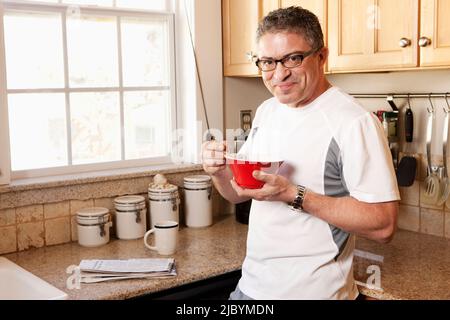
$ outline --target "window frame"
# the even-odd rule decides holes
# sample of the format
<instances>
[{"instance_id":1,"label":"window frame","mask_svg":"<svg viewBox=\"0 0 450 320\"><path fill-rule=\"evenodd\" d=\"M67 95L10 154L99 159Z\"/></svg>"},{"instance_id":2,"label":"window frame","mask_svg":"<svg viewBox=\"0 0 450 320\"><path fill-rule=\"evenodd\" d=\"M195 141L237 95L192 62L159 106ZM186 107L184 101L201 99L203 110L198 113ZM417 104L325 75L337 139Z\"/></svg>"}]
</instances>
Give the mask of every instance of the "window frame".
<instances>
[{"instance_id":1,"label":"window frame","mask_svg":"<svg viewBox=\"0 0 450 320\"><path fill-rule=\"evenodd\" d=\"M4 63L5 59L4 36L2 27L0 29L0 184L7 184L11 181L10 159L9 136L9 120L7 103L6 84L6 67ZM0 25L3 26L3 6L0 2Z\"/></svg>"},{"instance_id":2,"label":"window frame","mask_svg":"<svg viewBox=\"0 0 450 320\"><path fill-rule=\"evenodd\" d=\"M0 80L4 77L5 81L0 81L0 91L3 97L0 101L0 110L1 120L0 125L1 137L6 132L7 146L2 146L2 140L0 140L0 169L4 175L0 175L0 184L7 183L11 180L49 176L73 174L94 171L139 167L171 163L173 150L169 150L168 156L147 158L131 160L125 160L124 112L124 93L140 91L158 91L162 89L169 91L170 114L169 143L173 139L172 134L177 128L179 110L177 103L175 37L175 16L173 12L169 12L90 6L79 6L82 14L87 15L99 15L117 17L118 66L119 80L119 87L109 87L69 88L66 21L67 17L67 9L74 6L70 4L50 3L35 3L20 1L4 0L0 5L1 22L0 29ZM15 11L26 12L53 12L61 14L64 69L64 88L30 89L7 89L6 83L6 60L3 35L4 31L3 18L5 11ZM11 170L8 121L8 95L18 93L61 93L65 95L67 146L68 165L59 167L15 171ZM118 92L120 101L121 135L121 160L97 163L76 165L72 165L70 107L70 94L78 92ZM169 84L165 86L133 87L124 87L123 81L121 31L121 18L148 18L166 21L168 25L169 75ZM167 8L170 8L169 1L167 1ZM6 113L6 119L2 116Z\"/></svg>"}]
</instances>

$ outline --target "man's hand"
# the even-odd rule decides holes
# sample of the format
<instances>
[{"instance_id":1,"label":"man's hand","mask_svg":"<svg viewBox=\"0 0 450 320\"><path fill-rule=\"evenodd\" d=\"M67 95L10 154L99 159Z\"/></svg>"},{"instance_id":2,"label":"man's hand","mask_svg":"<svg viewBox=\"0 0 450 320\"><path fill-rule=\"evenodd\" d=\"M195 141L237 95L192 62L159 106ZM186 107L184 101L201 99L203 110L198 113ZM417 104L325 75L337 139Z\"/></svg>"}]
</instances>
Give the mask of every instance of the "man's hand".
<instances>
[{"instance_id":1,"label":"man's hand","mask_svg":"<svg viewBox=\"0 0 450 320\"><path fill-rule=\"evenodd\" d=\"M254 190L250 189L244 189L239 186L234 180L231 180L231 184L233 188L239 196L244 197L248 197L260 201L278 201L288 203L290 203L294 200L297 193L297 189L295 185L291 183L288 179L282 176L278 175L274 175L265 173L261 171L254 171L253 176L258 180L266 182L262 189L258 189Z\"/></svg>"},{"instance_id":2,"label":"man's hand","mask_svg":"<svg viewBox=\"0 0 450 320\"><path fill-rule=\"evenodd\" d=\"M218 175L226 169L226 160L225 158L226 146L225 142L210 141L203 143L202 150L202 158L203 168L205 172L212 176Z\"/></svg>"}]
</instances>

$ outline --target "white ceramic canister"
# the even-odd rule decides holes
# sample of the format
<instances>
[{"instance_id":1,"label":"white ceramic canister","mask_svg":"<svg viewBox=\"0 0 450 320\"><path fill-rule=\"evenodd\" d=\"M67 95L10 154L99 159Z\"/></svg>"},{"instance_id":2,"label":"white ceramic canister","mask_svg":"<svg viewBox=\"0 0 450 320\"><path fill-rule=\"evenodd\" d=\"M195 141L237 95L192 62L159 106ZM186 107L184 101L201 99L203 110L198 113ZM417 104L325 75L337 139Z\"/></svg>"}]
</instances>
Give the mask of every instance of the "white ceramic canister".
<instances>
[{"instance_id":1,"label":"white ceramic canister","mask_svg":"<svg viewBox=\"0 0 450 320\"><path fill-rule=\"evenodd\" d=\"M185 214L186 226L196 228L211 226L213 222L212 205L212 187L211 178L206 175L196 175L192 176L188 176L184 178L185 206Z\"/></svg>"},{"instance_id":2,"label":"white ceramic canister","mask_svg":"<svg viewBox=\"0 0 450 320\"><path fill-rule=\"evenodd\" d=\"M110 239L110 227L112 227L111 217L108 209L101 207L91 207L89 208L84 208L77 211L77 220L78 242L81 246L90 247L95 247L107 244Z\"/></svg>"},{"instance_id":3,"label":"white ceramic canister","mask_svg":"<svg viewBox=\"0 0 450 320\"><path fill-rule=\"evenodd\" d=\"M133 195L114 198L114 200L116 219L115 226L116 224L116 236L120 239L129 240L143 238L147 229L146 220L146 204L144 196Z\"/></svg>"},{"instance_id":4,"label":"white ceramic canister","mask_svg":"<svg viewBox=\"0 0 450 320\"><path fill-rule=\"evenodd\" d=\"M165 184L150 184L148 190L149 201L150 207L150 229L153 229L156 223L160 221L165 221L169 220L179 222L179 211L180 199L177 185Z\"/></svg>"}]
</instances>

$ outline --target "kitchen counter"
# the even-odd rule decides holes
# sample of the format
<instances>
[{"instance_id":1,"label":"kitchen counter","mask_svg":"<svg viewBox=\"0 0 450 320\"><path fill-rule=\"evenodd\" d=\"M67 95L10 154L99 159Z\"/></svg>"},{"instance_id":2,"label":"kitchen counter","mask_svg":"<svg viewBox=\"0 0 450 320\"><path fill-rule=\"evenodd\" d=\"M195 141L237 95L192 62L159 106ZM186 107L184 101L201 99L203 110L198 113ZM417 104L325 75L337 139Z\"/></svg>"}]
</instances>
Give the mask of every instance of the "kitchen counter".
<instances>
[{"instance_id":1,"label":"kitchen counter","mask_svg":"<svg viewBox=\"0 0 450 320\"><path fill-rule=\"evenodd\" d=\"M361 293L369 297L388 300L450 300L450 239L406 231L398 230L393 241L385 245L359 238L356 243L356 248L364 253L365 258L356 256L354 260L354 271L355 279L365 283L371 275L367 272L369 266L378 266L381 273L381 284L382 291L367 288L363 286L359 287Z\"/></svg>"},{"instance_id":2,"label":"kitchen counter","mask_svg":"<svg viewBox=\"0 0 450 320\"><path fill-rule=\"evenodd\" d=\"M217 219L212 227L200 229L180 228L178 251L174 256L176 262L178 275L174 278L142 280L128 280L91 284L81 284L81 289L68 290L65 283L69 276L65 270L72 265L78 265L82 259L110 259L155 258L160 256L144 247L142 240L112 240L105 246L97 248L84 248L75 243L37 249L6 255L6 257L60 289L68 293L70 299L126 299L154 293L239 270L245 256L247 226L236 222L233 216L225 216ZM360 291L365 295L379 299L450 299L450 240L403 231L398 231L394 240L389 245L382 245L363 239L357 239L357 248L367 258L355 257L355 279L365 284L368 278L367 269L370 265L378 265L381 271L381 286L384 291L374 290L361 286Z\"/></svg>"},{"instance_id":3,"label":"kitchen counter","mask_svg":"<svg viewBox=\"0 0 450 320\"><path fill-rule=\"evenodd\" d=\"M248 226L235 222L234 216L219 217L211 227L198 229L188 228L181 228L179 234L179 244L176 254L169 257L174 257L177 269L177 277L161 279L144 279L127 280L89 284L82 283L80 289L67 290L66 282L70 274L66 274L66 269L72 265L78 265L82 259L119 259L142 258L165 258L145 247L142 240L122 240L112 239L107 245L96 248L87 248L79 246L76 242L67 244L37 249L6 255L4 256L68 294L68 299L127 299L176 287L231 272L240 269L245 256L245 245Z\"/></svg>"}]
</instances>

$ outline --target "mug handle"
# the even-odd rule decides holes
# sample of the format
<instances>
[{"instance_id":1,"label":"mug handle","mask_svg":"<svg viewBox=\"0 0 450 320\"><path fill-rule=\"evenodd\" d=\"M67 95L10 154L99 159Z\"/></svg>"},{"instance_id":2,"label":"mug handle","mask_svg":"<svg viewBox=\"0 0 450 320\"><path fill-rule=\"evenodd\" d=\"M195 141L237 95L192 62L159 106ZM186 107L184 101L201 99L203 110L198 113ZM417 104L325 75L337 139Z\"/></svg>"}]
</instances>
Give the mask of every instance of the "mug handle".
<instances>
[{"instance_id":1,"label":"mug handle","mask_svg":"<svg viewBox=\"0 0 450 320\"><path fill-rule=\"evenodd\" d=\"M150 246L147 241L148 236L150 236L153 232L154 234L155 229L152 229L147 232L146 233L144 237L144 243L147 248L151 250L157 251L157 250L156 246Z\"/></svg>"}]
</instances>

